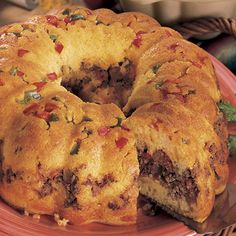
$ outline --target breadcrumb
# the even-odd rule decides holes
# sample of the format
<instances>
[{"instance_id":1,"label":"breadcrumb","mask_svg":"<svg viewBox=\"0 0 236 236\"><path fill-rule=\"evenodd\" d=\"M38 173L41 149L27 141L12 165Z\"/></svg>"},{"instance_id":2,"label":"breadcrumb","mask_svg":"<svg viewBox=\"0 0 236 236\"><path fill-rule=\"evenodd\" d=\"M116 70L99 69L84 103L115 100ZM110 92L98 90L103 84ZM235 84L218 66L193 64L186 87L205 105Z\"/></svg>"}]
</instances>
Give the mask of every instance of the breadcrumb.
<instances>
[{"instance_id":1,"label":"breadcrumb","mask_svg":"<svg viewBox=\"0 0 236 236\"><path fill-rule=\"evenodd\" d=\"M59 226L63 226L64 227L68 224L69 220L64 218L60 219L60 218L59 214L54 214L54 219L57 223Z\"/></svg>"},{"instance_id":2,"label":"breadcrumb","mask_svg":"<svg viewBox=\"0 0 236 236\"><path fill-rule=\"evenodd\" d=\"M33 216L33 219L38 219L39 220L40 219L40 215L38 214L33 214L32 218Z\"/></svg>"},{"instance_id":3,"label":"breadcrumb","mask_svg":"<svg viewBox=\"0 0 236 236\"><path fill-rule=\"evenodd\" d=\"M29 216L30 215L28 211L26 210L24 210L24 214L25 216Z\"/></svg>"}]
</instances>

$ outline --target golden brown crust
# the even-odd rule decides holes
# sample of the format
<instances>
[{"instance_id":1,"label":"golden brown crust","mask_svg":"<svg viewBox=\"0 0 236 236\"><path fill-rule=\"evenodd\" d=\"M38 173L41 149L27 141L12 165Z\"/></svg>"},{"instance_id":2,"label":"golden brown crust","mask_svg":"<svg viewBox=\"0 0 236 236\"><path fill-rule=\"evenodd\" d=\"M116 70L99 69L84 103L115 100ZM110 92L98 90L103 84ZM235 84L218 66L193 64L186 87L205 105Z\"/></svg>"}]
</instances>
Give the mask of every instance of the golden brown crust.
<instances>
[{"instance_id":1,"label":"golden brown crust","mask_svg":"<svg viewBox=\"0 0 236 236\"><path fill-rule=\"evenodd\" d=\"M1 170L4 174L1 186L1 197L15 206L26 209L30 213L50 214L58 213L74 223L82 223L95 221L112 224L129 224L135 222L136 214L137 185L136 180L139 173L133 136L130 132L119 128L107 128L117 123L116 117L124 116L119 109L113 105L106 105L84 104L74 96L65 91L55 93L55 85L53 89L41 93L44 98L39 104L38 111L50 104L55 106L54 114L58 120L54 122L48 122L32 115L26 116L20 111L8 127L4 138L1 156L2 163ZM117 147L117 141L125 138L126 143ZM108 134L101 133L100 129L108 129ZM130 221L122 220L130 216Z\"/></svg>"},{"instance_id":2,"label":"golden brown crust","mask_svg":"<svg viewBox=\"0 0 236 236\"><path fill-rule=\"evenodd\" d=\"M174 100L170 100L167 102L149 103L136 110L126 123L129 128L134 132L138 145L139 150L147 150L148 155L153 156L156 152L161 151L165 153L170 159L176 172L170 172L173 176L172 184L176 182L181 189L181 184L177 177L188 171L195 173L194 181L197 185L198 191L196 200L191 202L186 205L187 200L187 196L184 196L184 191L179 193L176 189L176 195L170 195L175 190L166 188L164 183L159 179L155 179L155 174L151 177L142 176L142 170L140 179L141 183L141 193L150 196L158 202L168 207L174 211L180 213L184 212L185 216L189 217L201 222L210 214L215 195L214 183L215 175L209 164L209 160L211 156L210 152L206 150L206 144L211 145L218 142L217 137L211 125L199 114L185 107ZM192 189L188 194L194 194ZM145 123L145 129L141 124ZM156 195L152 189L156 189Z\"/></svg>"},{"instance_id":3,"label":"golden brown crust","mask_svg":"<svg viewBox=\"0 0 236 236\"><path fill-rule=\"evenodd\" d=\"M0 28L0 122L0 195L8 203L18 208L24 208L27 212L52 215L57 213L75 223L88 223L93 221L110 224L128 224L135 223L137 214L136 203L138 192L137 182L139 170L136 147L141 150L145 148L152 154L163 149L173 162L179 177L184 173L197 171L191 178L199 192L193 204L183 198L174 201L169 195L169 189L147 177L140 177L141 192L165 204L171 209L199 221L203 221L211 211L215 195L223 191L228 177L228 169L227 162L228 150L226 145L227 133L226 125L216 106L220 96L213 67L207 55L204 51L182 39L181 35L170 28L162 27L151 17L138 13L127 13L117 14L107 9L91 10L81 7L69 6L65 9L56 9L44 16L36 16L25 22L10 25ZM87 101L103 104L86 103L60 85L83 91ZM125 123L123 113L116 105L104 103L114 103L122 107L126 104L124 111L128 113L133 109L139 108ZM188 136L191 141L189 145L183 144L182 136ZM153 121L157 118L164 121L153 128ZM162 194L156 195L154 189ZM113 78L114 85L109 84ZM174 140L168 140L171 135ZM115 76L120 73L120 78Z\"/></svg>"}]
</instances>

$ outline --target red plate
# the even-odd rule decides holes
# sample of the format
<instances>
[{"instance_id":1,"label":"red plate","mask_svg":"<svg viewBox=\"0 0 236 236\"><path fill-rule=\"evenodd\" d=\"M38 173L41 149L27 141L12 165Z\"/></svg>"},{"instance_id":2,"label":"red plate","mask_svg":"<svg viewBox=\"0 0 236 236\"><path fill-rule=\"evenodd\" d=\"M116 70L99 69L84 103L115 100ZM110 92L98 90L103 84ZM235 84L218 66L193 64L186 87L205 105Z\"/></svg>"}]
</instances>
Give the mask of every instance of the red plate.
<instances>
[{"instance_id":1,"label":"red plate","mask_svg":"<svg viewBox=\"0 0 236 236\"><path fill-rule=\"evenodd\" d=\"M196 235L196 233L180 222L174 219L170 216L164 213L154 217L140 216L137 224L132 226L110 226L99 224L93 224L82 226L77 226L69 225L66 227L60 227L55 224L51 218L43 217L39 220L33 219L30 217L24 216L19 213L1 201L0 202L0 236L14 236L18 235L23 236L40 236L44 235L57 236L61 235L62 236L107 235L114 235L118 234L131 236L134 235L150 236L159 235ZM236 78L228 69L212 56L210 56L215 67L217 75L219 78L220 88L224 98L230 101L236 106L236 100L234 95L236 92ZM230 169L230 178L229 182L236 183L236 165L231 162Z\"/></svg>"}]
</instances>

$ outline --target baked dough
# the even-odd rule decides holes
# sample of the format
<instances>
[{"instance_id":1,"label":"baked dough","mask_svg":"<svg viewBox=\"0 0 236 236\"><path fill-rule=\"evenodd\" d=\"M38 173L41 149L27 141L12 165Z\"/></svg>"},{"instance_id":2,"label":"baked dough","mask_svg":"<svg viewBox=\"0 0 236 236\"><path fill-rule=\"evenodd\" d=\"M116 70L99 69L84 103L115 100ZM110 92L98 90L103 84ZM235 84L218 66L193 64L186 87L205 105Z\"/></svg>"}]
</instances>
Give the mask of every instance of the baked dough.
<instances>
[{"instance_id":1,"label":"baked dough","mask_svg":"<svg viewBox=\"0 0 236 236\"><path fill-rule=\"evenodd\" d=\"M224 190L228 176L227 155L227 131L225 121L216 104L221 99L214 70L208 55L201 49L183 39L180 34L169 28L160 26L154 19L140 13L128 13L116 14L107 9L91 10L80 7L69 7L52 11L45 16L36 16L25 22L10 25L0 28L0 195L8 204L33 214L58 214L73 223L80 223L98 222L110 224L131 224L136 222L137 212L137 199L139 191L167 209L201 222L210 214L216 195Z\"/></svg>"}]
</instances>

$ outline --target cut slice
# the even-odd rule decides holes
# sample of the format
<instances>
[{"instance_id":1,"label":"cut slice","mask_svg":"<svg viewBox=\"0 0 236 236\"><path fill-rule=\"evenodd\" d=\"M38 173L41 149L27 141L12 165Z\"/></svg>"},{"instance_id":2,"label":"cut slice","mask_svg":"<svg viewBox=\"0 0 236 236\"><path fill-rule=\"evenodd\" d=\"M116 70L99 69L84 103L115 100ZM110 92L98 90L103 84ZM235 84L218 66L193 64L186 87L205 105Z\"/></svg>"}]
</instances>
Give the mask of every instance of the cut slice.
<instances>
[{"instance_id":1,"label":"cut slice","mask_svg":"<svg viewBox=\"0 0 236 236\"><path fill-rule=\"evenodd\" d=\"M166 210L167 209L193 219L199 222L203 222L210 213L213 206L216 192L214 187L217 183L214 171L214 161L209 150L209 145L219 146L219 139L210 123L200 114L196 113L180 104L176 107L176 102L169 100L168 103L161 102L159 103L149 103L136 110L131 117L127 119L126 124L133 132L137 141L137 146L139 153L140 175L139 181L141 194L142 194L156 201L160 206L164 205Z\"/></svg>"}]
</instances>

